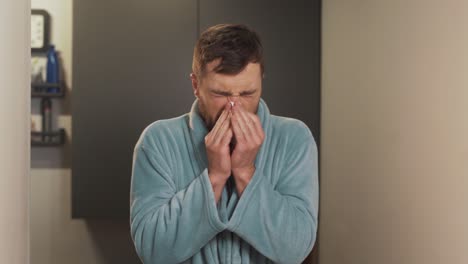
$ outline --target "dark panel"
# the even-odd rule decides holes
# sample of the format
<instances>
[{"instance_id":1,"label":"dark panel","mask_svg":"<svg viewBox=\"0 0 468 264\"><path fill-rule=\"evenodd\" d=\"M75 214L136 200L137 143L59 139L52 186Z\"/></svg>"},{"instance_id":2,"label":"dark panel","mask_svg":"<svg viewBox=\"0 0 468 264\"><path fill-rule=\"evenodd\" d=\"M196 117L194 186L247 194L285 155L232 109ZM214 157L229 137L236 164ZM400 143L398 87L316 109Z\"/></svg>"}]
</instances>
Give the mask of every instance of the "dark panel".
<instances>
[{"instance_id":1,"label":"dark panel","mask_svg":"<svg viewBox=\"0 0 468 264\"><path fill-rule=\"evenodd\" d=\"M263 84L263 97L273 114L297 118L305 122L311 128L318 145L319 143L320 111L320 59L321 53L320 49L321 37L321 1L300 0L296 1L264 0L249 1L245 0L230 1L210 0L200 0L200 32L213 25L220 23L240 23L247 24L259 33L262 39L265 51L265 58L266 62L265 73L266 77Z\"/></svg>"},{"instance_id":2,"label":"dark panel","mask_svg":"<svg viewBox=\"0 0 468 264\"><path fill-rule=\"evenodd\" d=\"M143 0L126 1L120 0L81 0L74 2L73 70L72 133L72 174L73 217L109 218L114 217L129 218L129 195L133 149L140 134L147 125L156 120L178 116L188 112L194 99L189 78L193 49L197 36L196 1L172 0L155 1Z\"/></svg>"}]
</instances>

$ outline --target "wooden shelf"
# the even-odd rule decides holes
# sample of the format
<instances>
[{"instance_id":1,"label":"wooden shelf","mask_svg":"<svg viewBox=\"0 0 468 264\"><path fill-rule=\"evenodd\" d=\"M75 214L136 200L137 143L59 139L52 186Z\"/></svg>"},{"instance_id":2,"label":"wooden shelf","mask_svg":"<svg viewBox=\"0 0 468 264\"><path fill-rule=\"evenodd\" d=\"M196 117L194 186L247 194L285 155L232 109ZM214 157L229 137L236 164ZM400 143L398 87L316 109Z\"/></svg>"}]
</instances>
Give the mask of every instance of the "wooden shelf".
<instances>
[{"instance_id":1,"label":"wooden shelf","mask_svg":"<svg viewBox=\"0 0 468 264\"><path fill-rule=\"evenodd\" d=\"M31 145L34 146L59 146L64 144L65 140L65 129L62 128L57 131L47 132L40 132L32 131L31 134Z\"/></svg>"},{"instance_id":2,"label":"wooden shelf","mask_svg":"<svg viewBox=\"0 0 468 264\"><path fill-rule=\"evenodd\" d=\"M31 96L34 97L63 97L65 91L64 86L60 83L32 83L31 86Z\"/></svg>"}]
</instances>

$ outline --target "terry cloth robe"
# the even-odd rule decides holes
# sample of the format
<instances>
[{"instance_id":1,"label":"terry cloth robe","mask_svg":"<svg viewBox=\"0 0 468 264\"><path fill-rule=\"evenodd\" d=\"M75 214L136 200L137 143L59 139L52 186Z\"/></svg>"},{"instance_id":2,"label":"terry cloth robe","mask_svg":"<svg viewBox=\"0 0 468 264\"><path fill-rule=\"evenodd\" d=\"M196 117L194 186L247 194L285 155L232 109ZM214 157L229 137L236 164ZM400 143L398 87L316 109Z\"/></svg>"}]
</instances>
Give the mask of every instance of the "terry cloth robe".
<instances>
[{"instance_id":1,"label":"terry cloth robe","mask_svg":"<svg viewBox=\"0 0 468 264\"><path fill-rule=\"evenodd\" d=\"M175 118L155 121L145 128L134 148L130 196L130 219L131 235L137 254L145 264L191 263L195 264L216 263L225 264L236 263L251 264L274 263L301 263L310 252L316 239L319 189L318 191L318 157L316 144L311 132L303 122L296 119L272 115L263 99L260 100L257 114L260 118L265 134L265 139L257 155L255 162L256 171L239 199L235 186L235 182L231 176L224 187L218 205L215 201L214 194L208 175L208 164L204 140L208 131L200 115L196 98L190 112Z\"/></svg>"}]
</instances>

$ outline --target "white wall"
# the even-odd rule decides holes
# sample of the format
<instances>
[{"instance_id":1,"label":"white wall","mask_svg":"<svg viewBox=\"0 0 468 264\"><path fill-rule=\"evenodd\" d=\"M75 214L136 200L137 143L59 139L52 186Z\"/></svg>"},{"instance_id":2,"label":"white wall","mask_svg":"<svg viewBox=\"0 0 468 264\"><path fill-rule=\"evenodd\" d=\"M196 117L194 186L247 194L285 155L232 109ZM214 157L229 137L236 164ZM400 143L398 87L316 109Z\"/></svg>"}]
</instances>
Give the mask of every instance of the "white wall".
<instances>
[{"instance_id":1,"label":"white wall","mask_svg":"<svg viewBox=\"0 0 468 264\"><path fill-rule=\"evenodd\" d=\"M389 1L361 0L323 0L323 34L321 200L319 264L396 264L443 264L468 264L468 1L405 0Z\"/></svg>"},{"instance_id":2,"label":"white wall","mask_svg":"<svg viewBox=\"0 0 468 264\"><path fill-rule=\"evenodd\" d=\"M28 225L29 205L29 189L30 121L29 117L30 105L30 7L29 0L1 0L0 5L0 34L2 38L0 45L0 153L0 263L19 264L28 263L29 255L29 229Z\"/></svg>"}]
</instances>

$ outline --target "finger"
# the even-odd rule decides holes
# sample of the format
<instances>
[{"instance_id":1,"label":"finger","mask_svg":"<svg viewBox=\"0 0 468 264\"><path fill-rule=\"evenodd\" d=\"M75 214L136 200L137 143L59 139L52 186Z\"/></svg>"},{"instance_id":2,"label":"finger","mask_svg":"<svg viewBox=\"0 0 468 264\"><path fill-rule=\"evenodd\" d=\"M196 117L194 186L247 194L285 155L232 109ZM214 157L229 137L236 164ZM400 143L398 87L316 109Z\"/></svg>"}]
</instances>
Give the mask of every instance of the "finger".
<instances>
[{"instance_id":1,"label":"finger","mask_svg":"<svg viewBox=\"0 0 468 264\"><path fill-rule=\"evenodd\" d=\"M239 124L239 114L233 112L231 119L232 128L234 133L235 138L236 136L237 141L242 142L244 141L244 137L245 137Z\"/></svg>"},{"instance_id":2,"label":"finger","mask_svg":"<svg viewBox=\"0 0 468 264\"><path fill-rule=\"evenodd\" d=\"M221 140L221 143L223 146L228 145L230 144L233 134L232 129L230 128L228 128Z\"/></svg>"},{"instance_id":3,"label":"finger","mask_svg":"<svg viewBox=\"0 0 468 264\"><path fill-rule=\"evenodd\" d=\"M213 140L214 144L219 144L217 143L221 142L224 137L227 130L229 129L231 116L231 113L230 110L227 117L217 132Z\"/></svg>"},{"instance_id":4,"label":"finger","mask_svg":"<svg viewBox=\"0 0 468 264\"><path fill-rule=\"evenodd\" d=\"M241 127L243 123L245 128L244 134L246 138L247 141L253 140L256 142L260 142L260 135L257 134L257 129L256 131L255 125L251 118L248 116L252 114L248 112L244 109L239 107L239 110L240 118L242 118Z\"/></svg>"},{"instance_id":5,"label":"finger","mask_svg":"<svg viewBox=\"0 0 468 264\"><path fill-rule=\"evenodd\" d=\"M253 124L248 124L252 122L247 116L248 112L239 104L240 105L236 105L232 108L235 113L235 114L239 115L239 124L244 134L244 136L247 141L254 140L257 142L259 140L259 136L256 135L256 130L252 127L250 126Z\"/></svg>"},{"instance_id":6,"label":"finger","mask_svg":"<svg viewBox=\"0 0 468 264\"><path fill-rule=\"evenodd\" d=\"M213 127L209 133L209 137L212 139L214 138L216 134L223 122L226 118L226 112L224 109L222 113L220 116Z\"/></svg>"},{"instance_id":7,"label":"finger","mask_svg":"<svg viewBox=\"0 0 468 264\"><path fill-rule=\"evenodd\" d=\"M229 110L226 109L229 109L225 106L223 111L221 115L216 122L213 128L210 133L212 138L214 138L216 136L217 132L222 125L225 120L226 120Z\"/></svg>"},{"instance_id":8,"label":"finger","mask_svg":"<svg viewBox=\"0 0 468 264\"><path fill-rule=\"evenodd\" d=\"M247 115L245 116L249 119L248 123L254 128L257 135L263 137L264 133L260 119L258 115L256 114L251 113L247 111L246 111L241 102L239 102L240 109L241 109L245 110L243 112Z\"/></svg>"},{"instance_id":9,"label":"finger","mask_svg":"<svg viewBox=\"0 0 468 264\"><path fill-rule=\"evenodd\" d=\"M248 139L249 135L248 131L247 126L244 121L241 115L241 113L237 112L234 114L236 117L236 124L238 128L239 132L239 135L246 140Z\"/></svg>"},{"instance_id":10,"label":"finger","mask_svg":"<svg viewBox=\"0 0 468 264\"><path fill-rule=\"evenodd\" d=\"M219 134L222 138L222 136L224 132L219 130L224 130L227 128L224 126L229 126L231 121L230 122L231 113L230 106L226 105L223 111L224 111L225 116L223 118L225 120L220 120L222 118L219 118L219 119L220 124L217 127L215 131L213 131L213 139L219 138Z\"/></svg>"},{"instance_id":11,"label":"finger","mask_svg":"<svg viewBox=\"0 0 468 264\"><path fill-rule=\"evenodd\" d=\"M262 126L262 124L258 115L254 114L248 113L247 117L251 120L252 127L254 128L258 136L259 135L263 135L264 133Z\"/></svg>"}]
</instances>

